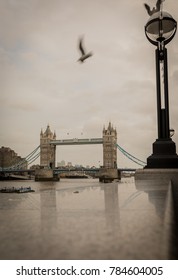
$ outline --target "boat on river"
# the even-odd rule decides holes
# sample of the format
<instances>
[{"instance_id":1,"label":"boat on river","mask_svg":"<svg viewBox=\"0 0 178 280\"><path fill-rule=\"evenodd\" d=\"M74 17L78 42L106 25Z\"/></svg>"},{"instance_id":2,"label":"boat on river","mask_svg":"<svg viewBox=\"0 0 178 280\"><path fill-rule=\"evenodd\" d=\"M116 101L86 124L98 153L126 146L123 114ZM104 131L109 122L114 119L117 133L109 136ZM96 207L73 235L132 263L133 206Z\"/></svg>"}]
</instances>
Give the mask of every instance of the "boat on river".
<instances>
[{"instance_id":1,"label":"boat on river","mask_svg":"<svg viewBox=\"0 0 178 280\"><path fill-rule=\"evenodd\" d=\"M3 193L22 193L33 192L35 191L30 188L32 187L21 187L17 188L13 187L4 187L0 189L0 192Z\"/></svg>"}]
</instances>

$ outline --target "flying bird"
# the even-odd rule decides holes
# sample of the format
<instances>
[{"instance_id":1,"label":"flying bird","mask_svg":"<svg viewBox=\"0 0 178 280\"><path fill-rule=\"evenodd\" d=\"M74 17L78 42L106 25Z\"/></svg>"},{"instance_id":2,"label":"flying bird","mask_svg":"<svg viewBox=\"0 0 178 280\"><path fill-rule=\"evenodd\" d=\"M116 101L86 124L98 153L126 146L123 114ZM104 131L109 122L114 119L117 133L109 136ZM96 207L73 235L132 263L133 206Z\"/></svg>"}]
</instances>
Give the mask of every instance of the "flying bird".
<instances>
[{"instance_id":1,"label":"flying bird","mask_svg":"<svg viewBox=\"0 0 178 280\"><path fill-rule=\"evenodd\" d=\"M156 7L153 7L151 11L151 9L149 5L145 3L144 5L147 11L149 16L151 16L155 13L160 11L161 7L161 5L164 0L157 0L156 5Z\"/></svg>"},{"instance_id":2,"label":"flying bird","mask_svg":"<svg viewBox=\"0 0 178 280\"><path fill-rule=\"evenodd\" d=\"M79 49L81 53L81 57L77 60L80 61L82 63L88 58L92 56L93 55L92 52L86 53L83 47L83 38L80 38L79 41Z\"/></svg>"}]
</instances>

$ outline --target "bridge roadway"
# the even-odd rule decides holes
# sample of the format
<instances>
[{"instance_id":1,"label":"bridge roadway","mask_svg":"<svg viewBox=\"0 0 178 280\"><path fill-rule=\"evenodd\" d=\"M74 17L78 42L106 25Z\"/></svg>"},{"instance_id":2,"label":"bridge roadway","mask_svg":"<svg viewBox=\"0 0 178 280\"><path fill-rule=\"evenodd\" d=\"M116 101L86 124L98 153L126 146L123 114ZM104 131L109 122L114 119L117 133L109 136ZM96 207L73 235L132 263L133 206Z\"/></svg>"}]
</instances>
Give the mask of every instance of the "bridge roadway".
<instances>
[{"instance_id":1,"label":"bridge roadway","mask_svg":"<svg viewBox=\"0 0 178 280\"><path fill-rule=\"evenodd\" d=\"M55 174L56 173L64 172L77 171L94 172L99 172L100 168L86 168L82 167L84 168L56 168L53 170ZM21 169L23 170L18 169L2 170L1 168L0 172L1 174L4 173L23 173L27 172L28 173L32 173L36 171L33 169ZM118 168L118 170L122 172L122 171L129 172L134 172L137 170L133 168Z\"/></svg>"},{"instance_id":2,"label":"bridge roadway","mask_svg":"<svg viewBox=\"0 0 178 280\"><path fill-rule=\"evenodd\" d=\"M103 144L103 138L88 138L84 139L72 138L74 139L70 139L56 140L52 140L51 139L50 144L57 145L84 145L99 144Z\"/></svg>"}]
</instances>

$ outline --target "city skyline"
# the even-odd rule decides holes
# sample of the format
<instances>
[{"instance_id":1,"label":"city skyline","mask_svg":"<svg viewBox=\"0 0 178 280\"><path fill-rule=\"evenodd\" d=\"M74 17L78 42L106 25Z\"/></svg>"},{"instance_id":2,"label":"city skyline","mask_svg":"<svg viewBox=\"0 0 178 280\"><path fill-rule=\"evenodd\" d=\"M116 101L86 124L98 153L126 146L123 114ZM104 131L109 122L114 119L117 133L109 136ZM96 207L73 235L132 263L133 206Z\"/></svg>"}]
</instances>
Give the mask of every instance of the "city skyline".
<instances>
[{"instance_id":1,"label":"city skyline","mask_svg":"<svg viewBox=\"0 0 178 280\"><path fill-rule=\"evenodd\" d=\"M117 130L119 145L132 154L145 161L152 152L152 144L157 137L156 94L155 59L155 47L150 44L144 35L144 27L149 18L143 5L145 1L141 0L130 1L126 0L97 0L93 1L81 0L68 1L64 0L43 0L20 1L0 0L0 96L1 112L0 125L1 131L0 146L11 147L20 157L25 157L40 144L40 131L49 124L52 131L56 132L57 139L102 137L103 126L107 126L110 121ZM174 142L178 145L177 121L178 103L177 95L178 65L178 34L168 46L170 117L170 127L175 129ZM56 163L64 159L73 163L93 166L102 161L102 145L94 146L58 147ZM88 51L92 51L94 55L81 64L77 61L80 56L78 48L78 39L84 35L84 46ZM178 21L178 12L176 0L164 1L164 9ZM118 150L118 167L136 167L136 165L128 160ZM150 7L155 5L155 0L147 0Z\"/></svg>"}]
</instances>

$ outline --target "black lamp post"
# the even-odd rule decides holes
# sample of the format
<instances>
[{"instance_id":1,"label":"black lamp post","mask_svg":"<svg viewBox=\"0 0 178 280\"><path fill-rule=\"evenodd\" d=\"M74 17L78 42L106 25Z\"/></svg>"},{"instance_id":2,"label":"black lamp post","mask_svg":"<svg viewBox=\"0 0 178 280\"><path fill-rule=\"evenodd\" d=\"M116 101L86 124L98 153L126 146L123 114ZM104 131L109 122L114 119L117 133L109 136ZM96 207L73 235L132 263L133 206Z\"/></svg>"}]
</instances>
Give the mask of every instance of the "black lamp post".
<instances>
[{"instance_id":1,"label":"black lamp post","mask_svg":"<svg viewBox=\"0 0 178 280\"><path fill-rule=\"evenodd\" d=\"M177 26L177 22L173 19L171 15L164 11L160 11L153 14L149 19L145 27L145 32L147 39L154 45L158 47L155 52L156 56L156 73L157 95L157 111L158 133L158 137L153 144L153 154L147 158L147 166L144 168L178 168L178 156L176 153L176 147L175 143L171 140L171 132L169 124L169 113L168 78L167 53L167 49L165 47L173 38L176 32ZM163 70L163 83L161 83L161 67Z\"/></svg>"}]
</instances>

